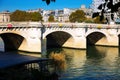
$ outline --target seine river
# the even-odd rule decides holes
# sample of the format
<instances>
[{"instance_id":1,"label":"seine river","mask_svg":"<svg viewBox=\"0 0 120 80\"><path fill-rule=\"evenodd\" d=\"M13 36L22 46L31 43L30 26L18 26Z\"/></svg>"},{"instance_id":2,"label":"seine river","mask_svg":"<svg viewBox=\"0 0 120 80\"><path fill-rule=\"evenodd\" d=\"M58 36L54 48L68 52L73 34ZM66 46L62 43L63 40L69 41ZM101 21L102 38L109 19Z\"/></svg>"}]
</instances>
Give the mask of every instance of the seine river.
<instances>
[{"instance_id":1,"label":"seine river","mask_svg":"<svg viewBox=\"0 0 120 80\"><path fill-rule=\"evenodd\" d=\"M119 55L120 53L119 48L115 47L103 47L97 46L91 47L89 46L87 50L83 50L73 49L62 48L50 49L46 52L48 52L48 54L54 53L52 54L61 54L62 57L57 56L57 58L62 61L61 62L58 66L56 70L56 71L59 75L59 80L120 80L120 55ZM37 57L41 56L38 54L34 54L34 56L39 56ZM30 54L32 55L33 54L29 53ZM28 54L28 53L24 53L27 54Z\"/></svg>"},{"instance_id":2,"label":"seine river","mask_svg":"<svg viewBox=\"0 0 120 80\"><path fill-rule=\"evenodd\" d=\"M61 69L57 69L57 71L60 77L59 76L59 80L120 80L120 55L119 55L120 53L119 48L113 47L99 47L101 46L91 47L89 45L88 50L81 50L71 49L67 49L65 48L52 50L52 53L63 54L65 59L65 63L64 61L61 68L60 66Z\"/></svg>"}]
</instances>

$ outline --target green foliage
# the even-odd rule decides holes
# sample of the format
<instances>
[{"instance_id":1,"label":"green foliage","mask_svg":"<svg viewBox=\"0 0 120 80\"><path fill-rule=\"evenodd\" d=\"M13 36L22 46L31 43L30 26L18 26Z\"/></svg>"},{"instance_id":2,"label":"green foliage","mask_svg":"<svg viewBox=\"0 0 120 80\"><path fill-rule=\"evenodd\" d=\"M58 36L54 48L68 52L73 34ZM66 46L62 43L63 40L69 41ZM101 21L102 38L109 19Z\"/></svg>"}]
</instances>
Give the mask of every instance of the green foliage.
<instances>
[{"instance_id":1,"label":"green foliage","mask_svg":"<svg viewBox=\"0 0 120 80\"><path fill-rule=\"evenodd\" d=\"M85 21L85 23L93 23L94 22L92 18L87 18Z\"/></svg>"},{"instance_id":2,"label":"green foliage","mask_svg":"<svg viewBox=\"0 0 120 80\"><path fill-rule=\"evenodd\" d=\"M78 10L72 13L71 14L69 17L70 22L84 22L86 19L85 14L83 10Z\"/></svg>"},{"instance_id":3,"label":"green foliage","mask_svg":"<svg viewBox=\"0 0 120 80\"><path fill-rule=\"evenodd\" d=\"M34 12L30 13L23 11L17 10L10 15L11 21L42 21L42 15L38 12Z\"/></svg>"},{"instance_id":4,"label":"green foliage","mask_svg":"<svg viewBox=\"0 0 120 80\"><path fill-rule=\"evenodd\" d=\"M17 10L10 15L11 21L22 21L23 20L24 22L24 16L26 16L26 12L18 10Z\"/></svg>"},{"instance_id":5,"label":"green foliage","mask_svg":"<svg viewBox=\"0 0 120 80\"><path fill-rule=\"evenodd\" d=\"M52 15L50 15L48 19L49 22L54 22L55 20L54 21L54 16Z\"/></svg>"},{"instance_id":6,"label":"green foliage","mask_svg":"<svg viewBox=\"0 0 120 80\"><path fill-rule=\"evenodd\" d=\"M38 12L33 12L35 13L30 13L31 21L41 21L42 19L42 17L40 13Z\"/></svg>"},{"instance_id":7,"label":"green foliage","mask_svg":"<svg viewBox=\"0 0 120 80\"><path fill-rule=\"evenodd\" d=\"M105 19L104 18L101 22L100 17L101 16L97 16L96 18L95 16L94 23L104 23Z\"/></svg>"}]
</instances>

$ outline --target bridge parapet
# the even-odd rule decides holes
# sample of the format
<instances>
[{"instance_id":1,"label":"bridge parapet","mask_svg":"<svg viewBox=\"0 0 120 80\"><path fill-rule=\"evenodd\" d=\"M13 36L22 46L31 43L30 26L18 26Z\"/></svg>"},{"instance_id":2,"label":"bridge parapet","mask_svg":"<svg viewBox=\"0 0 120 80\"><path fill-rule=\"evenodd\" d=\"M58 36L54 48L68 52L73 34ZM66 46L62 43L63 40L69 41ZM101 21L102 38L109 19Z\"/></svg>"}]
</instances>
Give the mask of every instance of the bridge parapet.
<instances>
[{"instance_id":1,"label":"bridge parapet","mask_svg":"<svg viewBox=\"0 0 120 80\"><path fill-rule=\"evenodd\" d=\"M91 27L94 28L109 28L107 27L112 28L119 28L120 26L120 24L109 25L107 24L100 24L86 23L43 23L44 26L47 27L53 27L66 28L77 28L77 27L81 28L79 27L84 28L86 27L91 28ZM10 23L0 23L0 27L8 27L8 24L12 24L12 27L42 27L42 24L40 22L10 22L12 23L8 22Z\"/></svg>"},{"instance_id":2,"label":"bridge parapet","mask_svg":"<svg viewBox=\"0 0 120 80\"><path fill-rule=\"evenodd\" d=\"M42 23L47 27L99 27L103 28L112 27L116 27L120 26L119 24L110 25L106 24L94 24L90 23L92 24L88 23Z\"/></svg>"}]
</instances>

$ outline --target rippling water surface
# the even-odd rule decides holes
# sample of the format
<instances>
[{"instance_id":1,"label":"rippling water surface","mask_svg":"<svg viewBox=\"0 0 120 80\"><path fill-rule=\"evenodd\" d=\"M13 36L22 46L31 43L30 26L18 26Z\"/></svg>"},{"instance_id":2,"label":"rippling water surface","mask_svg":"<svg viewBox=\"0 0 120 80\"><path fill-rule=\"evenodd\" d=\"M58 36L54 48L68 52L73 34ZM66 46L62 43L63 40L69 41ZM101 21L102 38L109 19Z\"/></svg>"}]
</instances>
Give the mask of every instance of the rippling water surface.
<instances>
[{"instance_id":1,"label":"rippling water surface","mask_svg":"<svg viewBox=\"0 0 120 80\"><path fill-rule=\"evenodd\" d=\"M55 49L55 52L54 50L50 51L58 54L62 54L61 53L65 55L65 61L64 65L67 67L63 69L58 69L58 71L57 71L60 76L59 79L62 80L120 80L120 63L119 48L111 47L103 47L98 46L94 47L88 47L88 50L84 50L68 49L63 48L61 49Z\"/></svg>"},{"instance_id":2,"label":"rippling water surface","mask_svg":"<svg viewBox=\"0 0 120 80\"><path fill-rule=\"evenodd\" d=\"M103 47L97 46L95 47L88 47L88 49L86 50L69 49L64 48L60 49L51 49L47 51L49 55L50 54L53 53L65 55L64 56L65 59L62 60L65 60L64 63L61 64L62 67L59 66L56 71L59 75L59 80L120 80L120 52L119 48L115 47ZM41 55L39 54L24 53L25 54L34 56L41 57ZM24 52L18 52L18 54L24 54L22 53Z\"/></svg>"}]
</instances>

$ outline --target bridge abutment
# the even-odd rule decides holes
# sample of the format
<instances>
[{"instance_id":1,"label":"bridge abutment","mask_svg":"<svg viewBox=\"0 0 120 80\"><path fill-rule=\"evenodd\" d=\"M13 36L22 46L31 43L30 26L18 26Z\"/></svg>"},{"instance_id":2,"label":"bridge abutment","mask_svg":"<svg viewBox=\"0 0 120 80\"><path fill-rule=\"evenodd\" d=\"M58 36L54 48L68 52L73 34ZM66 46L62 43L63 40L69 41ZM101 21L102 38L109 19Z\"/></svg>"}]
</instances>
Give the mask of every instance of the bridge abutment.
<instances>
[{"instance_id":1,"label":"bridge abutment","mask_svg":"<svg viewBox=\"0 0 120 80\"><path fill-rule=\"evenodd\" d=\"M34 39L30 38L26 40L23 40L22 44L21 45L18 50L30 52L41 52L41 51L40 47L41 49L40 44L41 44L39 39Z\"/></svg>"},{"instance_id":2,"label":"bridge abutment","mask_svg":"<svg viewBox=\"0 0 120 80\"><path fill-rule=\"evenodd\" d=\"M65 44L64 43L63 47L71 48L82 49L86 49L86 38L85 37L81 37L77 36L78 37L74 37L74 39L71 39L71 38L67 40Z\"/></svg>"},{"instance_id":3,"label":"bridge abutment","mask_svg":"<svg viewBox=\"0 0 120 80\"><path fill-rule=\"evenodd\" d=\"M106 37L104 37L98 41L95 45L108 46L113 46L118 47L119 46L119 42L118 39L119 41L118 36L114 35L112 35L109 37L108 38L106 41Z\"/></svg>"}]
</instances>

